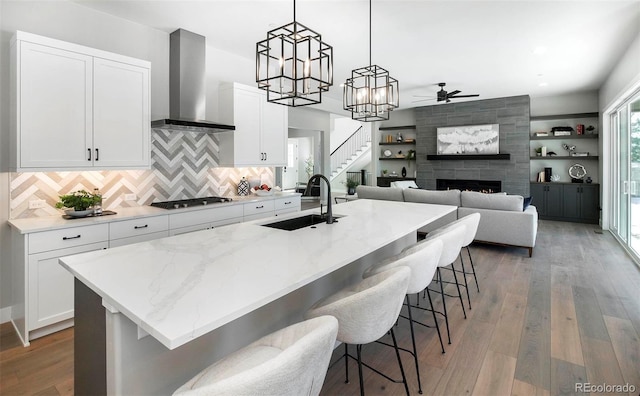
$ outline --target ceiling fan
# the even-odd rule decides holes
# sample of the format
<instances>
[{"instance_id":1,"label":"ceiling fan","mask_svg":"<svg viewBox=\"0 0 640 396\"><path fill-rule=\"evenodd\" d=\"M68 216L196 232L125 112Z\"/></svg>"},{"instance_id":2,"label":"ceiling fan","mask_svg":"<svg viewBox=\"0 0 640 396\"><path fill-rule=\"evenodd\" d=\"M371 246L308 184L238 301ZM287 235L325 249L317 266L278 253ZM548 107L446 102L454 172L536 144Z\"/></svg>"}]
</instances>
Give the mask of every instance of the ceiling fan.
<instances>
[{"instance_id":1,"label":"ceiling fan","mask_svg":"<svg viewBox=\"0 0 640 396\"><path fill-rule=\"evenodd\" d=\"M468 97L478 97L480 94L458 95L462 92L459 90L455 90L451 92L447 92L444 88L447 84L443 82L436 84L440 87L440 91L437 91L437 101L439 102L444 101L449 104L451 98L452 99ZM433 97L425 97L425 99L420 99L412 102L417 102L429 100L433 100ZM416 97L422 97L417 95L413 95Z\"/></svg>"}]
</instances>

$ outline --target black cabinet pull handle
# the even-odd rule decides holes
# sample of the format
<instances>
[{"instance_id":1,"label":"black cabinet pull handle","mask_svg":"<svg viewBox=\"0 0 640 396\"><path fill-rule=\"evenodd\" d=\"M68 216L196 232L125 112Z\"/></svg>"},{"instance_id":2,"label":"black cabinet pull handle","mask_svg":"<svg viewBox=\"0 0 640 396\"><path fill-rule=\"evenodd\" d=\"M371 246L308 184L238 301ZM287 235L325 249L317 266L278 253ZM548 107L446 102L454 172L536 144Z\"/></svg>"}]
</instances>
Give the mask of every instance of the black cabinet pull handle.
<instances>
[{"instance_id":1,"label":"black cabinet pull handle","mask_svg":"<svg viewBox=\"0 0 640 396\"><path fill-rule=\"evenodd\" d=\"M97 147L95 150L96 154L96 159L94 160L99 161L99 150Z\"/></svg>"},{"instance_id":2,"label":"black cabinet pull handle","mask_svg":"<svg viewBox=\"0 0 640 396\"><path fill-rule=\"evenodd\" d=\"M69 240L82 238L81 237L81 236L79 233L77 236L69 237L64 237L61 239L65 240Z\"/></svg>"},{"instance_id":3,"label":"black cabinet pull handle","mask_svg":"<svg viewBox=\"0 0 640 396\"><path fill-rule=\"evenodd\" d=\"M268 155L265 151L265 162L268 158Z\"/></svg>"},{"instance_id":4,"label":"black cabinet pull handle","mask_svg":"<svg viewBox=\"0 0 640 396\"><path fill-rule=\"evenodd\" d=\"M86 149L88 150L88 159L86 160L91 161L91 148Z\"/></svg>"},{"instance_id":5,"label":"black cabinet pull handle","mask_svg":"<svg viewBox=\"0 0 640 396\"><path fill-rule=\"evenodd\" d=\"M293 203L290 201L288 201L284 203L285 205Z\"/></svg>"},{"instance_id":6,"label":"black cabinet pull handle","mask_svg":"<svg viewBox=\"0 0 640 396\"><path fill-rule=\"evenodd\" d=\"M264 205L260 205L262 206L256 206L256 209L260 209L264 208Z\"/></svg>"},{"instance_id":7,"label":"black cabinet pull handle","mask_svg":"<svg viewBox=\"0 0 640 396\"><path fill-rule=\"evenodd\" d=\"M134 226L134 229L141 229L148 228L148 224L146 224L142 226Z\"/></svg>"}]
</instances>

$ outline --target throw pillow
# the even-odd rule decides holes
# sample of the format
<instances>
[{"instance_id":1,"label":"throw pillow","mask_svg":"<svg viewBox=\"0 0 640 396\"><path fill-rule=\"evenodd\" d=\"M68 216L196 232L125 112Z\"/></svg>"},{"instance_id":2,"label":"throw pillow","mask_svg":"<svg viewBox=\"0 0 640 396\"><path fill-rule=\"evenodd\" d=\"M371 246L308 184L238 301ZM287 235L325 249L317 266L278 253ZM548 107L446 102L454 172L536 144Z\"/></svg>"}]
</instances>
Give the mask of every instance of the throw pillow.
<instances>
[{"instance_id":1,"label":"throw pillow","mask_svg":"<svg viewBox=\"0 0 640 396\"><path fill-rule=\"evenodd\" d=\"M523 203L523 211L527 209L527 208L531 203L532 197L525 197Z\"/></svg>"}]
</instances>

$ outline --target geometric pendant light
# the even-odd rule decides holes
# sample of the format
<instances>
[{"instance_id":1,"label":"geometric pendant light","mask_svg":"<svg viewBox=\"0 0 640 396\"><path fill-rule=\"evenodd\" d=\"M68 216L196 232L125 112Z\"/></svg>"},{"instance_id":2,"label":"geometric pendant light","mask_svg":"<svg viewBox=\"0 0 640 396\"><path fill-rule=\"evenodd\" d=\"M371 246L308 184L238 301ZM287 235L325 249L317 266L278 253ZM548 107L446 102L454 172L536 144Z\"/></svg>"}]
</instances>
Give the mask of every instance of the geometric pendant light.
<instances>
[{"instance_id":1,"label":"geometric pendant light","mask_svg":"<svg viewBox=\"0 0 640 396\"><path fill-rule=\"evenodd\" d=\"M372 65L371 58L371 0L369 0L369 66L364 67L352 70L351 78L347 79L344 85L343 92L343 107L352 113L352 119L367 122L388 120L391 111L398 107L399 103L399 90L398 81L390 76L388 70L376 65Z\"/></svg>"},{"instance_id":2,"label":"geometric pendant light","mask_svg":"<svg viewBox=\"0 0 640 396\"><path fill-rule=\"evenodd\" d=\"M295 107L321 103L322 92L328 91L333 82L333 54L332 47L322 41L321 35L296 21L296 4L293 0L293 22L275 29L268 32L266 39L256 44L256 81L259 88L267 91L267 98L269 102Z\"/></svg>"}]
</instances>

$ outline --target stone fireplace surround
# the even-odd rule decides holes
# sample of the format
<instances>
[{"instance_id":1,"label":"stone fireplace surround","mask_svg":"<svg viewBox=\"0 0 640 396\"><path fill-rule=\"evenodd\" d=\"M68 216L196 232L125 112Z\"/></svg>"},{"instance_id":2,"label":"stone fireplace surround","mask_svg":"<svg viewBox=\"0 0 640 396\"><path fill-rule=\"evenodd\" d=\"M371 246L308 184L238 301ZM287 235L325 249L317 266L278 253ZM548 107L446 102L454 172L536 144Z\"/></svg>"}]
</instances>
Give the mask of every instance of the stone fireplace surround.
<instances>
[{"instance_id":1,"label":"stone fireplace surround","mask_svg":"<svg viewBox=\"0 0 640 396\"><path fill-rule=\"evenodd\" d=\"M416 134L416 153L417 185L424 189L436 190L436 179L496 180L501 182L501 192L529 197L530 181L530 149L529 145L530 123L530 99L528 95L425 106L415 108ZM436 154L437 127L489 124L499 123L499 150L501 154L509 154L509 160L491 159L479 159L439 160L427 159L427 155L431 156Z\"/></svg>"}]
</instances>

